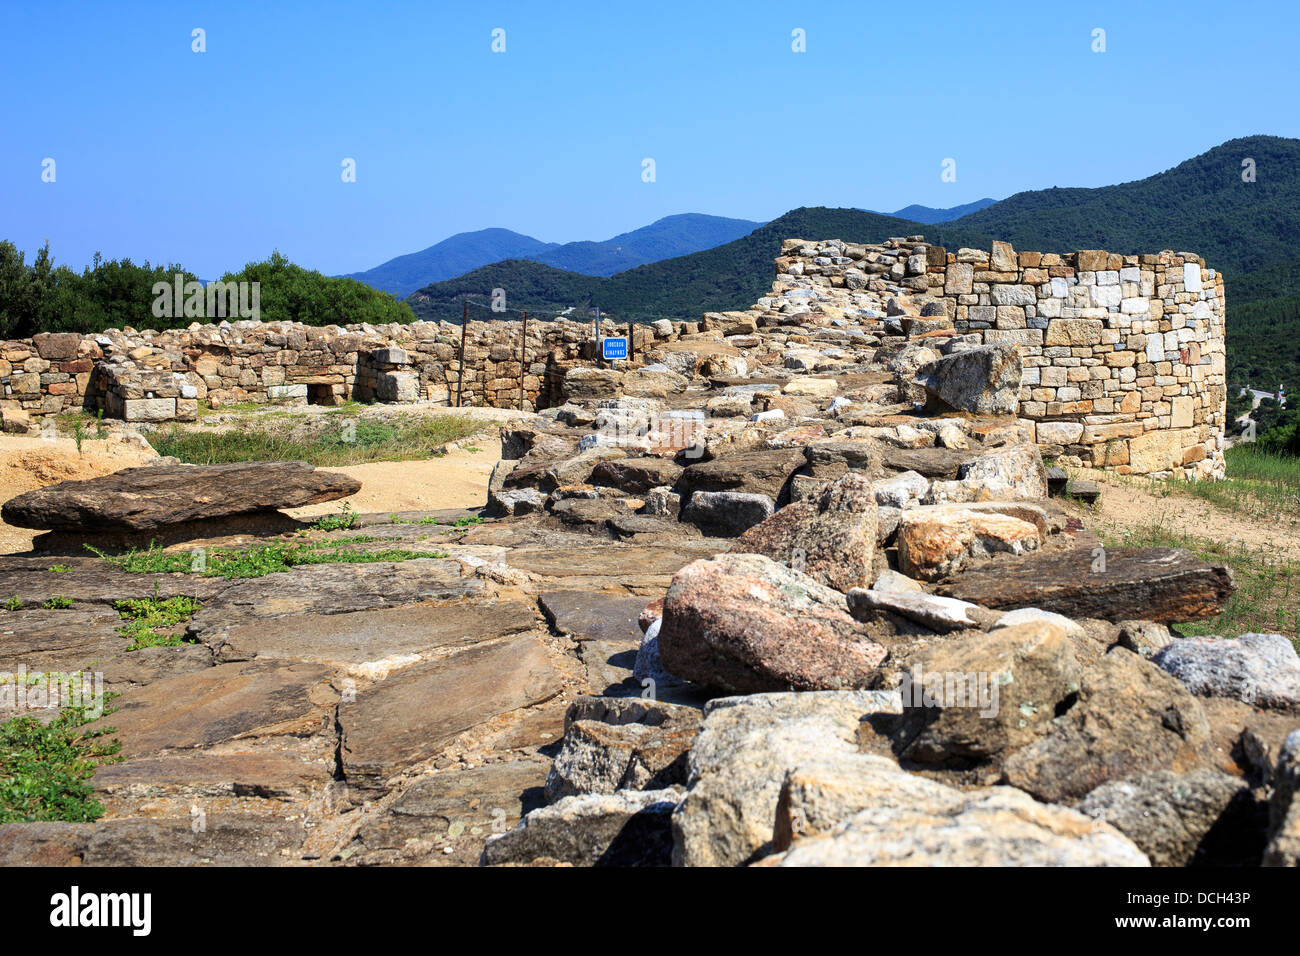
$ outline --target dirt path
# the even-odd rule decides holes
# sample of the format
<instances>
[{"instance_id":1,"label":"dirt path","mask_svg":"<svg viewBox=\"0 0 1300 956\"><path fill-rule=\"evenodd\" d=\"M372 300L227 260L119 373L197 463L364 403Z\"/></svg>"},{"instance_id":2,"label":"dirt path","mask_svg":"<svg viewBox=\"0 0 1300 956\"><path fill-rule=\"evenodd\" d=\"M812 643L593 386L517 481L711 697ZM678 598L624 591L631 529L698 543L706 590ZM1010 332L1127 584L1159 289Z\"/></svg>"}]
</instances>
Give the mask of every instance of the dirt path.
<instances>
[{"instance_id":1,"label":"dirt path","mask_svg":"<svg viewBox=\"0 0 1300 956\"><path fill-rule=\"evenodd\" d=\"M1141 483L1094 471L1083 471L1075 474L1097 481L1102 488L1100 504L1092 519L1110 527L1135 527L1149 525L1158 521L1171 530L1236 546L1272 552L1300 562L1300 520L1293 516L1274 514L1264 517L1225 509L1177 490L1162 494L1157 486L1150 489L1143 487Z\"/></svg>"}]
</instances>

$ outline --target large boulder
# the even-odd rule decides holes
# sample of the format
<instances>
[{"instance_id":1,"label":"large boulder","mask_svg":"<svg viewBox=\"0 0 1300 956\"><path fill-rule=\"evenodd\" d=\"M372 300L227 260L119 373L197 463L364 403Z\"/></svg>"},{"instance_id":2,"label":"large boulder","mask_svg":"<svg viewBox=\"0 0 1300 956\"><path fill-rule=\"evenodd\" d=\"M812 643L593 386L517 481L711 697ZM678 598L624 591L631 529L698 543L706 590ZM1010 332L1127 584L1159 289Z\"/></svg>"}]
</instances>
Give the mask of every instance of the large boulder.
<instances>
[{"instance_id":1,"label":"large boulder","mask_svg":"<svg viewBox=\"0 0 1300 956\"><path fill-rule=\"evenodd\" d=\"M919 764L964 767L995 761L1018 748L1034 742L1048 732L1057 710L1077 694L1082 672L1064 630L1051 624L1033 622L995 630L987 635L939 643L913 655L901 688L902 714L891 734L894 751L899 757Z\"/></svg>"},{"instance_id":2,"label":"large boulder","mask_svg":"<svg viewBox=\"0 0 1300 956\"><path fill-rule=\"evenodd\" d=\"M1255 865L1258 861L1264 835L1263 820L1250 789L1241 779L1210 768L1184 774L1162 771L1143 773L1104 784L1091 792L1078 808L1082 813L1112 825L1136 843L1156 866L1184 866L1192 864L1218 864Z\"/></svg>"},{"instance_id":3,"label":"large boulder","mask_svg":"<svg viewBox=\"0 0 1300 956\"><path fill-rule=\"evenodd\" d=\"M843 592L855 587L868 587L872 582L878 523L876 496L869 478L861 473L848 472L828 486L814 502L794 502L740 535L731 551L764 555L778 562L790 564L822 583Z\"/></svg>"},{"instance_id":4,"label":"large boulder","mask_svg":"<svg viewBox=\"0 0 1300 956\"><path fill-rule=\"evenodd\" d=\"M127 469L95 479L62 482L19 495L3 504L3 521L18 527L94 533L104 531L147 531L187 522L310 505L353 495L361 489L360 481L340 473L319 471L302 461L196 465L157 465Z\"/></svg>"},{"instance_id":5,"label":"large boulder","mask_svg":"<svg viewBox=\"0 0 1300 956\"><path fill-rule=\"evenodd\" d=\"M777 805L785 775L802 764L858 755L854 737L864 716L898 711L897 692L847 691L839 692L761 694L715 699L706 706L704 724L689 756L688 791L673 818L675 864L691 866L734 866L748 863L766 854L771 849Z\"/></svg>"},{"instance_id":6,"label":"large boulder","mask_svg":"<svg viewBox=\"0 0 1300 956\"><path fill-rule=\"evenodd\" d=\"M1167 769L1181 774L1209 765L1211 737L1207 719L1196 699L1177 681L1144 658L1118 646L1085 671L1078 694L1059 703L1054 710L1058 713L1043 736L1009 756L1003 768L1007 782L1047 802L1065 803L1076 801L1106 782L1144 771Z\"/></svg>"},{"instance_id":7,"label":"large boulder","mask_svg":"<svg viewBox=\"0 0 1300 956\"><path fill-rule=\"evenodd\" d=\"M1229 697L1260 708L1300 710L1300 658L1290 640L1283 635L1250 633L1233 640L1214 637L1196 637L1174 640L1150 656L1153 662L1180 680L1194 694L1204 697Z\"/></svg>"},{"instance_id":8,"label":"large boulder","mask_svg":"<svg viewBox=\"0 0 1300 956\"><path fill-rule=\"evenodd\" d=\"M866 809L827 833L796 841L789 850L761 861L766 866L1108 866L1149 867L1148 858L1123 835L1111 827L1064 807L1045 805L1010 787L998 787L966 793L955 790L921 801L900 801Z\"/></svg>"},{"instance_id":9,"label":"large boulder","mask_svg":"<svg viewBox=\"0 0 1300 956\"><path fill-rule=\"evenodd\" d=\"M757 554L722 554L712 559L693 562L677 572L667 593L658 643L663 665L674 675L730 693L753 693L782 690L844 689L867 686L887 653L848 612L844 596L808 576Z\"/></svg>"},{"instance_id":10,"label":"large boulder","mask_svg":"<svg viewBox=\"0 0 1300 956\"><path fill-rule=\"evenodd\" d=\"M1018 349L1011 345L992 345L968 349L945 356L917 368L917 382L924 388L929 399L944 408L968 412L1014 414L1018 409L1021 380L1021 361Z\"/></svg>"}]
</instances>

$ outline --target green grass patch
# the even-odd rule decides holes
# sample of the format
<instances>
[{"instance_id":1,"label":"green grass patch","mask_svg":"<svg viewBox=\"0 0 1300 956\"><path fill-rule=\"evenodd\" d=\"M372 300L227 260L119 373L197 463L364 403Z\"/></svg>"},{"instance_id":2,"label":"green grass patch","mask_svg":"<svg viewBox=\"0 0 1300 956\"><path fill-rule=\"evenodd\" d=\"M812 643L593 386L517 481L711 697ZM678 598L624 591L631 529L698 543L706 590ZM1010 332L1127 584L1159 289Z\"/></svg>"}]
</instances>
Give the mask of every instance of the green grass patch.
<instances>
[{"instance_id":1,"label":"green grass patch","mask_svg":"<svg viewBox=\"0 0 1300 956\"><path fill-rule=\"evenodd\" d=\"M189 620L202 607L197 600L182 596L159 598L155 585L155 596L151 598L122 600L114 603L114 608L126 623L116 628L117 632L132 641L126 650L134 651L145 647L166 646L177 646L183 643L183 636L176 631L179 625Z\"/></svg>"},{"instance_id":2,"label":"green grass patch","mask_svg":"<svg viewBox=\"0 0 1300 956\"><path fill-rule=\"evenodd\" d=\"M147 437L160 455L173 456L186 463L205 464L254 461L302 460L318 466L343 466L380 461L428 459L440 445L481 432L485 423L458 416L393 415L382 419L367 418L288 416L282 420L265 420L265 416L251 418L235 428L220 430L187 429L176 423L168 430L156 430Z\"/></svg>"},{"instance_id":3,"label":"green grass patch","mask_svg":"<svg viewBox=\"0 0 1300 956\"><path fill-rule=\"evenodd\" d=\"M328 531L344 530L353 528L358 520L358 516L348 503L344 503L340 512L336 514L323 516L312 523L312 527L319 530Z\"/></svg>"},{"instance_id":4,"label":"green grass patch","mask_svg":"<svg viewBox=\"0 0 1300 956\"><path fill-rule=\"evenodd\" d=\"M64 596L53 596L43 602L42 607L46 609L66 609L70 608L74 605L74 601Z\"/></svg>"},{"instance_id":5,"label":"green grass patch","mask_svg":"<svg viewBox=\"0 0 1300 956\"><path fill-rule=\"evenodd\" d=\"M1222 613L1211 619L1177 625L1176 630L1185 636L1212 634L1232 638L1247 632L1281 633L1300 646L1300 564L1264 550L1240 544L1235 545L1193 535L1171 528L1160 519L1147 525L1133 528L1100 530L1100 535L1107 546L1185 548L1207 563L1228 566L1233 572L1236 591L1229 599Z\"/></svg>"},{"instance_id":6,"label":"green grass patch","mask_svg":"<svg viewBox=\"0 0 1300 956\"><path fill-rule=\"evenodd\" d=\"M43 724L33 716L19 716L0 724L0 823L44 821L91 822L103 815L105 809L94 797L90 779L99 764L111 761L121 745L105 738L115 730L111 727L85 729L89 721L83 707L66 707L49 724Z\"/></svg>"},{"instance_id":7,"label":"green grass patch","mask_svg":"<svg viewBox=\"0 0 1300 956\"><path fill-rule=\"evenodd\" d=\"M1199 498L1225 510L1254 515L1300 517L1300 457L1267 453L1250 444L1233 446L1225 451L1226 479L1219 481L1187 481L1171 479L1158 483L1159 492L1163 497L1175 492Z\"/></svg>"},{"instance_id":8,"label":"green grass patch","mask_svg":"<svg viewBox=\"0 0 1300 956\"><path fill-rule=\"evenodd\" d=\"M13 612L21 609L23 605L21 600L18 596L14 596L4 602L3 607L5 611Z\"/></svg>"},{"instance_id":9,"label":"green grass patch","mask_svg":"<svg viewBox=\"0 0 1300 956\"><path fill-rule=\"evenodd\" d=\"M153 546L145 550L133 550L121 555L109 555L89 545L88 549L112 566L129 573L197 573L203 576L233 579L252 578L290 570L297 566L334 563L354 564L404 561L419 558L446 558L446 552L423 552L397 548L361 550L351 546L371 542L377 539L360 536L335 541L295 544L277 543L238 549L211 549L207 551L202 567L196 567L194 556L188 552L170 553Z\"/></svg>"}]
</instances>

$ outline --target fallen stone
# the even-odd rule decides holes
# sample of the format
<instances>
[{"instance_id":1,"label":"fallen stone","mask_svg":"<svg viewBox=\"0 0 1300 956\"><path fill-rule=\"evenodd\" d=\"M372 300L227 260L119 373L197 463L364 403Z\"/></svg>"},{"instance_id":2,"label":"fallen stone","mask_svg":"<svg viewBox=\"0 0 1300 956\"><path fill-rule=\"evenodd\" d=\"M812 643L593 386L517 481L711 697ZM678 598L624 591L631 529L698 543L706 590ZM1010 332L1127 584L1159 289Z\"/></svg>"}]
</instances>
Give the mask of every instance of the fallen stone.
<instances>
[{"instance_id":1,"label":"fallen stone","mask_svg":"<svg viewBox=\"0 0 1300 956\"><path fill-rule=\"evenodd\" d=\"M787 773L813 760L856 754L855 737L860 722L867 715L899 711L897 692L847 691L811 693L778 693L716 699L706 704L704 724L689 756L688 790L673 818L675 866L736 866L752 862L770 851L780 790Z\"/></svg>"},{"instance_id":2,"label":"fallen stone","mask_svg":"<svg viewBox=\"0 0 1300 956\"><path fill-rule=\"evenodd\" d=\"M1010 345L994 345L968 349L945 356L917 368L917 379L929 397L942 407L959 411L1005 414L1014 414L1018 408L1021 383L1021 360L1018 348Z\"/></svg>"},{"instance_id":3,"label":"fallen stone","mask_svg":"<svg viewBox=\"0 0 1300 956\"><path fill-rule=\"evenodd\" d=\"M690 708L678 708L691 718L675 713L652 724L630 721L608 722L592 719L568 720L562 743L546 782L546 793L549 803L567 796L592 793L613 793L620 790L659 790L686 783L686 756L698 732L699 713ZM665 713L664 706L647 712L656 717Z\"/></svg>"},{"instance_id":4,"label":"fallen stone","mask_svg":"<svg viewBox=\"0 0 1300 956\"><path fill-rule=\"evenodd\" d=\"M714 492L696 491L690 498L681 512L681 520L694 524L707 534L718 537L734 537L744 533L772 516L776 507L773 499L765 494L727 491Z\"/></svg>"},{"instance_id":5,"label":"fallen stone","mask_svg":"<svg viewBox=\"0 0 1300 956\"><path fill-rule=\"evenodd\" d=\"M1044 736L1010 755L1004 766L1005 781L1044 801L1058 803L1074 802L1106 782L1137 773L1165 769L1182 774L1209 765L1210 730L1203 710L1182 684L1145 659L1122 648L1115 648L1084 672L1077 698L1060 702L1065 705Z\"/></svg>"},{"instance_id":6,"label":"fallen stone","mask_svg":"<svg viewBox=\"0 0 1300 956\"><path fill-rule=\"evenodd\" d=\"M1042 543L1039 527L1016 517L995 512L944 506L936 506L902 511L897 538L899 570L910 577L933 581L960 570L972 559L1001 553L1017 555L1036 550Z\"/></svg>"},{"instance_id":7,"label":"fallen stone","mask_svg":"<svg viewBox=\"0 0 1300 956\"><path fill-rule=\"evenodd\" d=\"M936 585L938 593L994 608L1035 607L1076 619L1091 618L1114 621L1142 618L1165 623L1193 621L1218 615L1234 590L1231 571L1226 567L1206 565L1186 550L1162 548L1078 548L1057 553L998 559L981 568L964 571Z\"/></svg>"},{"instance_id":8,"label":"fallen stone","mask_svg":"<svg viewBox=\"0 0 1300 956\"><path fill-rule=\"evenodd\" d=\"M827 486L815 502L792 503L748 530L736 540L731 552L759 554L802 571L819 582L840 591L867 586L872 578L878 529L876 497L870 480L860 473L848 472Z\"/></svg>"},{"instance_id":9,"label":"fallen stone","mask_svg":"<svg viewBox=\"0 0 1300 956\"><path fill-rule=\"evenodd\" d=\"M147 531L181 523L319 503L355 494L362 487L357 480L339 473L318 471L306 462L285 461L203 465L158 465L126 469L100 478L62 482L22 494L3 504L3 521L18 527L92 533L103 531Z\"/></svg>"},{"instance_id":10,"label":"fallen stone","mask_svg":"<svg viewBox=\"0 0 1300 956\"><path fill-rule=\"evenodd\" d=\"M713 559L693 562L675 575L665 600L658 647L665 667L674 675L730 693L754 693L792 688L804 690L841 689L867 686L886 654L884 647L866 636L865 629L849 616L843 595L802 574L756 554L722 554Z\"/></svg>"},{"instance_id":11,"label":"fallen stone","mask_svg":"<svg viewBox=\"0 0 1300 956\"><path fill-rule=\"evenodd\" d=\"M671 816L682 793L677 789L650 791L620 791L616 793L572 796L528 813L514 829L487 839L479 865L547 865L566 864L597 867L668 866L672 858Z\"/></svg>"},{"instance_id":12,"label":"fallen stone","mask_svg":"<svg viewBox=\"0 0 1300 956\"><path fill-rule=\"evenodd\" d=\"M764 866L1111 866L1144 867L1150 863L1136 846L1114 829L1064 807L1043 805L1012 788L1000 787L960 794L956 800L915 806L884 806L865 810L828 833L796 841L789 851L762 860Z\"/></svg>"},{"instance_id":13,"label":"fallen stone","mask_svg":"<svg viewBox=\"0 0 1300 956\"><path fill-rule=\"evenodd\" d=\"M1300 660L1290 640L1283 635L1248 633L1234 640L1215 637L1191 637L1172 640L1151 655L1152 662L1179 679L1194 695L1230 697L1261 708L1280 709L1300 709Z\"/></svg>"},{"instance_id":14,"label":"fallen stone","mask_svg":"<svg viewBox=\"0 0 1300 956\"><path fill-rule=\"evenodd\" d=\"M1249 787L1240 779L1208 768L1181 775L1168 771L1139 774L1103 784L1091 792L1077 807L1080 812L1111 825L1131 839L1156 866L1216 865L1256 865L1263 845L1263 820Z\"/></svg>"},{"instance_id":15,"label":"fallen stone","mask_svg":"<svg viewBox=\"0 0 1300 956\"><path fill-rule=\"evenodd\" d=\"M791 476L805 461L803 448L789 449L765 449L732 453L710 461L691 464L683 471L675 489L685 501L698 492L709 491L731 491L752 494L762 494L776 501L781 500Z\"/></svg>"}]
</instances>

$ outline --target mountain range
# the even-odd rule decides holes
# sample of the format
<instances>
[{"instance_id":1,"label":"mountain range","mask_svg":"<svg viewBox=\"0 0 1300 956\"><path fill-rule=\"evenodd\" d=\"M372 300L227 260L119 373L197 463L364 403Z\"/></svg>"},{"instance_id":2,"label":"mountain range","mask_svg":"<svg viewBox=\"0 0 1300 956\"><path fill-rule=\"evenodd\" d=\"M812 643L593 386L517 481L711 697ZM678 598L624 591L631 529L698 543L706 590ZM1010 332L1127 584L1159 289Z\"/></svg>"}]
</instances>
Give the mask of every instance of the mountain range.
<instances>
[{"instance_id":1,"label":"mountain range","mask_svg":"<svg viewBox=\"0 0 1300 956\"><path fill-rule=\"evenodd\" d=\"M458 276L485 265L507 259L527 260L586 275L608 276L637 266L706 249L732 241L763 225L759 222L698 214L680 214L663 218L647 226L600 241L577 241L563 244L546 242L502 228L492 228L457 234L418 252L396 257L372 269L346 276L400 297L406 296L423 286Z\"/></svg>"},{"instance_id":2,"label":"mountain range","mask_svg":"<svg viewBox=\"0 0 1300 956\"><path fill-rule=\"evenodd\" d=\"M929 225L954 220L992 205L997 201L991 198L985 198L969 203L944 209L913 204L888 214L892 217Z\"/></svg>"},{"instance_id":3,"label":"mountain range","mask_svg":"<svg viewBox=\"0 0 1300 956\"><path fill-rule=\"evenodd\" d=\"M1227 280L1229 379L1243 383L1284 383L1300 392L1300 329L1295 320L1300 302L1300 139L1253 135L1227 142L1175 167L1137 181L1098 188L1055 188L1022 192L945 222L927 223L856 209L798 208L730 242L605 276L587 275L520 258L491 263L454 278L424 286L406 299L418 318L458 318L463 297L485 301L494 287L507 289L513 307L555 311L596 307L619 319L696 318L705 310L745 309L770 288L773 261L784 238L837 238L868 243L892 236L924 234L929 241L955 249L962 246L984 247L996 237L1025 250L1058 251L1101 248L1127 254L1173 249L1199 252ZM1244 161L1250 159L1254 179L1243 178Z\"/></svg>"}]
</instances>

